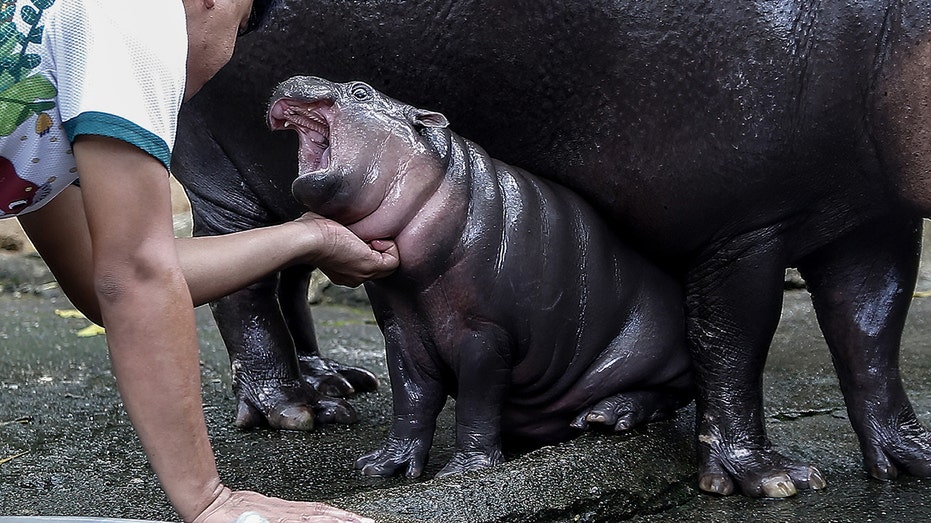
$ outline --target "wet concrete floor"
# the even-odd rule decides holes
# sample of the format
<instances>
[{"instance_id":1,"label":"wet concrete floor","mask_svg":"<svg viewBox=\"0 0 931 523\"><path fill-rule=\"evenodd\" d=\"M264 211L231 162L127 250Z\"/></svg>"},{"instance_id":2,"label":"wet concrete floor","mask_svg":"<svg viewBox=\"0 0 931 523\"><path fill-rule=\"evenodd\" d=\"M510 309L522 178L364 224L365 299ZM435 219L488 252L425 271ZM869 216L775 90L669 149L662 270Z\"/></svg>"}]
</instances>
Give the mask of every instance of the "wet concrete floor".
<instances>
[{"instance_id":1,"label":"wet concrete floor","mask_svg":"<svg viewBox=\"0 0 931 523\"><path fill-rule=\"evenodd\" d=\"M204 405L221 475L227 484L289 498L325 501L388 522L652 522L671 521L762 522L823 521L850 522L931 520L931 480L908 478L894 482L871 481L861 469L859 450L845 413L828 352L820 336L806 291L787 291L783 317L767 366L765 385L767 422L772 439L783 451L819 465L829 483L828 489L783 500L711 497L695 490L692 409L686 409L677 418L628 435L585 435L566 443L510 457L510 461L494 469L453 478L431 479L450 455L453 438L449 408L443 413L427 472L422 480L364 478L351 469L356 457L380 446L390 420L390 396L380 334L368 309L343 305L325 305L315 308L322 351L332 358L370 368L384 381L380 391L352 399L363 420L354 426L330 426L308 433L239 430L232 426L233 407L227 356L208 309L199 309ZM62 317L55 312L72 307L53 287L29 286L29 292L0 294L0 516L56 515L179 520L164 496L134 436L115 389L102 336L78 337L87 320ZM905 335L902 365L910 395L923 422L931 426L931 298L916 297ZM931 290L931 279L924 277L918 290Z\"/></svg>"}]
</instances>

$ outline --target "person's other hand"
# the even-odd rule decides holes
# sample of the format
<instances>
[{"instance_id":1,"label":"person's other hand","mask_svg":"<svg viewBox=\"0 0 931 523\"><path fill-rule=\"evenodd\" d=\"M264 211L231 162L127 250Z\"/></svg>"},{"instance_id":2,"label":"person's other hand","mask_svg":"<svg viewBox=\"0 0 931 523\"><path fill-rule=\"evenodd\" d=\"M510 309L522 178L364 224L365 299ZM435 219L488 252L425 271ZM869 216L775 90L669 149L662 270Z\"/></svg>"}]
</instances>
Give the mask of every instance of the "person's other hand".
<instances>
[{"instance_id":1,"label":"person's other hand","mask_svg":"<svg viewBox=\"0 0 931 523\"><path fill-rule=\"evenodd\" d=\"M317 238L307 258L308 262L317 267L336 284L354 287L368 280L381 278L390 275L399 265L399 256L396 244L392 240L380 239L366 243L348 229L336 222L309 212L297 220L307 226Z\"/></svg>"},{"instance_id":2,"label":"person's other hand","mask_svg":"<svg viewBox=\"0 0 931 523\"><path fill-rule=\"evenodd\" d=\"M264 522L277 523L299 522L306 523L376 523L372 520L322 503L289 501L273 497L269 497L250 491L233 491L224 487L223 492L198 516L194 519L193 523L233 523L243 516L241 523L260 523Z\"/></svg>"}]
</instances>

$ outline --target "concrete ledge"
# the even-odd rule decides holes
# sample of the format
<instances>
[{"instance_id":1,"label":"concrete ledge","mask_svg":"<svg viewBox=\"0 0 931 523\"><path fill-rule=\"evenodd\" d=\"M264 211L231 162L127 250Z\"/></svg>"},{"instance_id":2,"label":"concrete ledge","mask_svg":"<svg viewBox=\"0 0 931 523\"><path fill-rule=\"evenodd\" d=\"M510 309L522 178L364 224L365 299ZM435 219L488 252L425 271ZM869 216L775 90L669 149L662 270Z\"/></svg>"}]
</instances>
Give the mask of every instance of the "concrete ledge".
<instances>
[{"instance_id":1,"label":"concrete ledge","mask_svg":"<svg viewBox=\"0 0 931 523\"><path fill-rule=\"evenodd\" d=\"M685 409L676 420L653 424L645 430L627 436L587 434L563 444L541 448L486 471L476 472L399 487L364 492L334 500L336 504L367 515L385 523L419 522L470 523L493 522L528 523L563 521L622 521L637 515L661 512L686 501L695 493L692 487L694 452L692 438L694 410Z\"/></svg>"}]
</instances>

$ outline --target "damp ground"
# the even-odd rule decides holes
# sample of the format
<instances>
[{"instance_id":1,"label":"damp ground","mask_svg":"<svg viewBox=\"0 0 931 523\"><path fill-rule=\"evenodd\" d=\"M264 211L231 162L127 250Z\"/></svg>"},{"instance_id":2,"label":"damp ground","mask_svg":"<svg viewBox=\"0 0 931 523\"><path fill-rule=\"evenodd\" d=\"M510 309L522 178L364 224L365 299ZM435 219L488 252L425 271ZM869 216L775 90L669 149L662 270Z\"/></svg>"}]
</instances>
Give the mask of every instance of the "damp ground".
<instances>
[{"instance_id":1,"label":"damp ground","mask_svg":"<svg viewBox=\"0 0 931 523\"><path fill-rule=\"evenodd\" d=\"M227 484L287 498L325 501L372 517L381 522L651 522L671 521L762 522L829 521L844 522L931 521L931 480L906 478L891 483L868 479L862 469L859 449L849 424L829 356L805 290L786 291L783 316L767 366L765 378L766 420L772 441L783 452L818 465L829 483L826 491L804 491L791 499L775 500L707 496L696 491L692 408L684 409L677 418L628 434L587 434L566 443L509 456L509 462L489 470L443 479L432 478L451 455L453 418L449 407L441 416L429 467L422 479L374 479L361 476L351 467L357 456L379 447L390 423L390 397L381 336L367 307L349 299L314 307L322 351L331 358L372 369L382 381L380 391L351 398L362 420L351 426L324 426L310 433L240 430L232 425L234 406L227 355L208 308L196 310L200 334L204 407L222 478ZM33 256L0 258L0 267L21 275L0 294L0 516L58 516L115 517L177 521L141 451L121 404L109 368L104 337L85 330L88 320L67 316L71 306L50 280L42 284L42 266ZM902 363L906 385L921 421L931 427L931 298L916 295L904 337ZM918 290L931 290L931 280L924 273Z\"/></svg>"}]
</instances>

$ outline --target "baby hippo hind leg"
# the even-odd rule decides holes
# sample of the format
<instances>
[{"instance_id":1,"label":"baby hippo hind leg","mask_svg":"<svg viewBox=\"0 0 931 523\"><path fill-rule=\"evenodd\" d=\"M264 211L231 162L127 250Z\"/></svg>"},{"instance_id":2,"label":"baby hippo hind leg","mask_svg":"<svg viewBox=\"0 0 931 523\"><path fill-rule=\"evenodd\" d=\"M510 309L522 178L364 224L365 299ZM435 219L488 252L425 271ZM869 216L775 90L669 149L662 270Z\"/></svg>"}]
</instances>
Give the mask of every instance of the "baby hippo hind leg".
<instances>
[{"instance_id":1,"label":"baby hippo hind leg","mask_svg":"<svg viewBox=\"0 0 931 523\"><path fill-rule=\"evenodd\" d=\"M578 390L595 400L580 411L571 424L574 428L586 430L599 426L616 431L626 431L647 423L673 417L676 410L691 402L695 394L691 369L691 363L685 339L684 315L681 306L668 299L643 300L640 316L629 321L630 326L617 336L590 369Z\"/></svg>"},{"instance_id":2,"label":"baby hippo hind leg","mask_svg":"<svg viewBox=\"0 0 931 523\"><path fill-rule=\"evenodd\" d=\"M684 387L678 391L670 389L640 390L620 393L603 399L591 407L583 410L570 425L574 428L585 430L592 429L594 424L619 432L627 431L649 422L664 420L674 417L675 411L692 401L691 387Z\"/></svg>"}]
</instances>

